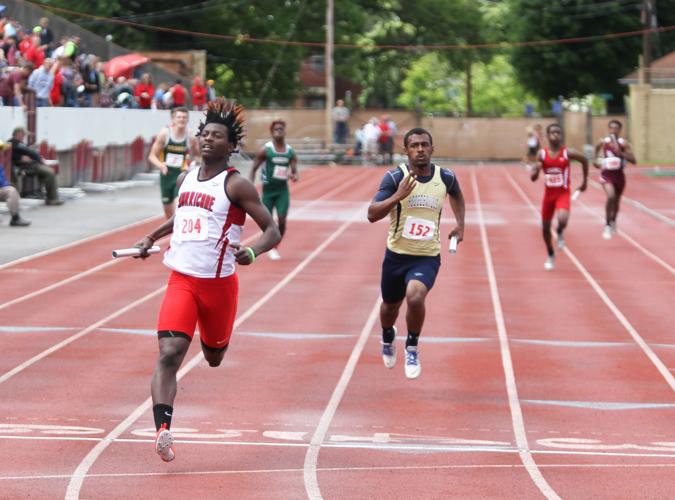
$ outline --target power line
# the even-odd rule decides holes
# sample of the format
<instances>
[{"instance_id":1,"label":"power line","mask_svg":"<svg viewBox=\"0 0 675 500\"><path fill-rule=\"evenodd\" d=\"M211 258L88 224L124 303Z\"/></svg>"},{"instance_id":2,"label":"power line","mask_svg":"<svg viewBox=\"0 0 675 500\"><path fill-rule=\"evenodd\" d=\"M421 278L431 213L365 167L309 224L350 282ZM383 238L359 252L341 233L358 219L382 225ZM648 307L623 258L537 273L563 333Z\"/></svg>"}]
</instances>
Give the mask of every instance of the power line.
<instances>
[{"instance_id":1,"label":"power line","mask_svg":"<svg viewBox=\"0 0 675 500\"><path fill-rule=\"evenodd\" d=\"M334 44L334 48L351 49L382 50L405 50L409 51L432 50L501 49L515 47L542 46L582 43L596 41L617 39L638 36L647 33L656 33L669 32L675 30L675 25L665 27L651 28L624 32L566 38L517 42L504 42L473 44L438 44L434 45L424 44L416 45L404 44L350 44L340 43ZM201 32L150 25L79 12L44 4L38 4L43 8L56 12L60 12L101 21L148 30L197 37L234 41L240 43L251 43L267 45L283 45L324 48L326 42L308 42L285 40L264 39L252 37L246 34L229 35Z\"/></svg>"}]
</instances>

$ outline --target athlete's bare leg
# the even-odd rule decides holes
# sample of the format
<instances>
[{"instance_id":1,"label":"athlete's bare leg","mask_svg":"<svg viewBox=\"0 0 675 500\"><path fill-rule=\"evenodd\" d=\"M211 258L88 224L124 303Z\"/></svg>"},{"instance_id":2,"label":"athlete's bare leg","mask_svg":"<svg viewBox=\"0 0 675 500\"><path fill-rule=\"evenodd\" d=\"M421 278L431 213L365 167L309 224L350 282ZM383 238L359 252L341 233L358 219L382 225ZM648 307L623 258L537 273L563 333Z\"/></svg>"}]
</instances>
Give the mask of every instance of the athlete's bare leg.
<instances>
[{"instance_id":1,"label":"athlete's bare leg","mask_svg":"<svg viewBox=\"0 0 675 500\"><path fill-rule=\"evenodd\" d=\"M421 333L425 317L425 300L429 290L421 281L415 280L409 280L406 291L406 302L407 306L406 317L407 328L409 332Z\"/></svg>"},{"instance_id":2,"label":"athlete's bare leg","mask_svg":"<svg viewBox=\"0 0 675 500\"><path fill-rule=\"evenodd\" d=\"M542 222L543 236L546 245L547 251L549 256L553 256L555 252L554 251L552 242L551 225L551 220L546 220Z\"/></svg>"},{"instance_id":3,"label":"athlete's bare leg","mask_svg":"<svg viewBox=\"0 0 675 500\"><path fill-rule=\"evenodd\" d=\"M607 196L606 207L605 205L606 215L606 221L607 225L609 225L616 220L616 216L618 212L619 198L616 194L616 191L613 185L609 182L603 183L603 188Z\"/></svg>"},{"instance_id":4,"label":"athlete's bare leg","mask_svg":"<svg viewBox=\"0 0 675 500\"><path fill-rule=\"evenodd\" d=\"M562 234L566 227L568 223L569 217L569 211L565 210L558 210L557 215L557 220L558 222L556 230L558 235Z\"/></svg>"},{"instance_id":5,"label":"athlete's bare leg","mask_svg":"<svg viewBox=\"0 0 675 500\"><path fill-rule=\"evenodd\" d=\"M393 327L396 321L402 301L395 303L388 303L382 302L380 309L380 319L381 325L383 329L387 329Z\"/></svg>"},{"instance_id":6,"label":"athlete's bare leg","mask_svg":"<svg viewBox=\"0 0 675 500\"><path fill-rule=\"evenodd\" d=\"M181 337L165 337L159 339L159 355L151 383L151 392L153 405L161 404L172 406L176 395L177 387L176 375L188 350L190 343L188 339Z\"/></svg>"},{"instance_id":7,"label":"athlete's bare leg","mask_svg":"<svg viewBox=\"0 0 675 500\"><path fill-rule=\"evenodd\" d=\"M284 235L286 230L286 224L287 216L282 216L278 215L278 226L281 237L283 238Z\"/></svg>"},{"instance_id":8,"label":"athlete's bare leg","mask_svg":"<svg viewBox=\"0 0 675 500\"><path fill-rule=\"evenodd\" d=\"M221 363L228 348L229 344L221 348L214 348L207 346L202 343L202 351L205 358L211 367L218 367Z\"/></svg>"}]
</instances>

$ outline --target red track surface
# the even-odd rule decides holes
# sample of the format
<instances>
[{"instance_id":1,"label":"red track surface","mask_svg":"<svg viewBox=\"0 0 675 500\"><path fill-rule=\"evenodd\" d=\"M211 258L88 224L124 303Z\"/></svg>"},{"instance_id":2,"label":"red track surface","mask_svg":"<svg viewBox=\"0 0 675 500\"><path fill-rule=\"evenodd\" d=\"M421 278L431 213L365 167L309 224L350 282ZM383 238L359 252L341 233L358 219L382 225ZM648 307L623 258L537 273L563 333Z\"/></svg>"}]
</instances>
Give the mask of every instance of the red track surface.
<instances>
[{"instance_id":1,"label":"red track surface","mask_svg":"<svg viewBox=\"0 0 675 500\"><path fill-rule=\"evenodd\" d=\"M406 380L401 364L387 371L379 354L379 275L387 225L366 223L364 209L378 185L384 169L312 169L293 188L291 218L280 261L261 260L239 271L241 286L239 320L224 366L212 370L200 359L195 342L182 369L173 425L177 457L171 464L162 463L153 451L154 428L147 398L157 350L153 329L168 273L159 259L109 261L110 249L133 244L156 223L147 223L0 269L0 402L0 498L187 498L404 498L666 498L675 490L675 378L675 343L672 339L672 310L675 293L674 226L632 204L624 204L619 219L621 232L610 241L601 240L604 193L592 187L574 204L565 252L558 252L555 272L543 271L545 253L537 214L542 188L517 167L456 167L467 203L467 232L456 256L444 255L440 275L429 299L421 349L422 377ZM670 218L672 214L673 179L648 179L638 174L630 177L626 196ZM451 228L451 210L446 206L443 235Z\"/></svg>"}]
</instances>

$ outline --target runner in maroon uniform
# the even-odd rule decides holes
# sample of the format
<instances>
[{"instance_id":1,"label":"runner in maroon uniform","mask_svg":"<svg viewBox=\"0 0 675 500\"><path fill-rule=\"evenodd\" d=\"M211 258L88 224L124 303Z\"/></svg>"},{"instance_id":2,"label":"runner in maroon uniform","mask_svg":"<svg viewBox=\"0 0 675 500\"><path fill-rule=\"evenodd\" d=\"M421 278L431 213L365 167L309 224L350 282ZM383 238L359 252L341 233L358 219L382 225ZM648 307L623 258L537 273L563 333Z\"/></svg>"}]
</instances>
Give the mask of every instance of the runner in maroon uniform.
<instances>
[{"instance_id":1,"label":"runner in maroon uniform","mask_svg":"<svg viewBox=\"0 0 675 500\"><path fill-rule=\"evenodd\" d=\"M600 181L607 195L606 208L606 223L602 237L609 240L616 231L616 220L619 209L620 200L625 187L625 178L624 169L626 162L635 164L636 160L630 145L624 138L620 137L622 126L621 122L612 119L608 125L610 134L597 143L595 150L596 159L594 166L601 169Z\"/></svg>"},{"instance_id":2,"label":"runner in maroon uniform","mask_svg":"<svg viewBox=\"0 0 675 500\"><path fill-rule=\"evenodd\" d=\"M556 124L551 124L546 129L549 148L544 148L539 151L538 160L531 174L532 181L536 181L542 169L544 174L545 190L542 205L542 216L543 236L547 249L548 257L543 267L547 270L553 270L555 254L552 242L551 225L554 213L557 212L558 224L556 229L558 247L563 250L565 243L563 233L569 219L570 205L570 159L581 163L583 171L583 180L578 189L584 192L587 186L588 161L582 154L564 146L562 139L562 128Z\"/></svg>"}]
</instances>

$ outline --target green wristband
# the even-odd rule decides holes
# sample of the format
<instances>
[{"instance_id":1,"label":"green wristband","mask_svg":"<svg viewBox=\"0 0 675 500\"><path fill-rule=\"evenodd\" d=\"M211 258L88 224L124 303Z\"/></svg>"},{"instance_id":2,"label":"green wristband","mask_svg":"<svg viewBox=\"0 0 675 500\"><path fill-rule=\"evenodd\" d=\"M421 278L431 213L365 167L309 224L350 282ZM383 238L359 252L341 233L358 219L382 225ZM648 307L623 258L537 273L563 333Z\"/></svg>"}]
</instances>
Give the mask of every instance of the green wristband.
<instances>
[{"instance_id":1,"label":"green wristband","mask_svg":"<svg viewBox=\"0 0 675 500\"><path fill-rule=\"evenodd\" d=\"M256 257L255 253L251 247L246 247L245 249L249 254L251 258L251 264L255 262L256 258Z\"/></svg>"}]
</instances>

